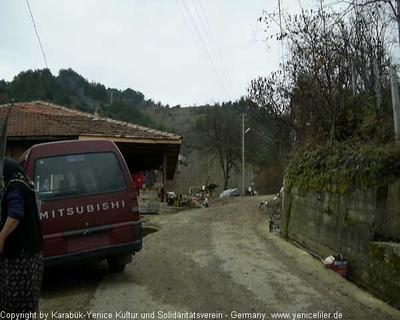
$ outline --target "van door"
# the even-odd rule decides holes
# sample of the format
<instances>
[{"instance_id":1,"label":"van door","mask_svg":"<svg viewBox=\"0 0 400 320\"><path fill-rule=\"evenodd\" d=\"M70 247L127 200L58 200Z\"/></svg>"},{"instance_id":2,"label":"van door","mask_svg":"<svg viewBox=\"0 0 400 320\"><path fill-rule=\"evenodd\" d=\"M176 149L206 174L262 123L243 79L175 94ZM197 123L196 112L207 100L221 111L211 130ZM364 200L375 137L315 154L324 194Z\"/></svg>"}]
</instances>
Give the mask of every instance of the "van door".
<instances>
[{"instance_id":1,"label":"van door","mask_svg":"<svg viewBox=\"0 0 400 320\"><path fill-rule=\"evenodd\" d=\"M45 255L69 253L101 246L106 246L134 240L124 235L118 237L107 234L108 228L113 225L126 223L136 219L133 215L130 201L135 197L132 182L125 177L119 161L115 153L110 151L51 156L36 159L34 165L34 175L35 187L41 206L40 213L43 233L48 240L55 239L54 246L45 246ZM102 235L83 237L85 241L74 239L66 239L67 235L74 235L77 230L94 229L103 230ZM64 240L62 247L59 241L61 236Z\"/></svg>"}]
</instances>

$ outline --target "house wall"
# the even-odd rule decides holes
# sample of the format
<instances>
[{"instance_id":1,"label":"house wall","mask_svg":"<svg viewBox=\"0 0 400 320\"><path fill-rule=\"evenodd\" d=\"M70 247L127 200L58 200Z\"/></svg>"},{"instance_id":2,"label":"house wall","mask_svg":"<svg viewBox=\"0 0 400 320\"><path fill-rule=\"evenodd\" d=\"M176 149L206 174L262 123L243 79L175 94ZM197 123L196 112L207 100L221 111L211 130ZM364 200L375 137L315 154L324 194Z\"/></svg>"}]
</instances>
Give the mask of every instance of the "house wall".
<instances>
[{"instance_id":1,"label":"house wall","mask_svg":"<svg viewBox=\"0 0 400 320\"><path fill-rule=\"evenodd\" d=\"M18 159L25 151L31 147L36 144L43 143L58 141L66 140L67 139L74 139L74 137L68 137L64 138L56 137L48 137L47 139L29 138L23 140L23 139L14 140L13 138L7 140L6 149L6 156L11 157L15 159Z\"/></svg>"},{"instance_id":2,"label":"house wall","mask_svg":"<svg viewBox=\"0 0 400 320\"><path fill-rule=\"evenodd\" d=\"M11 158L18 159L27 149L31 147L34 143L33 141L7 141L6 150L6 156Z\"/></svg>"},{"instance_id":3,"label":"house wall","mask_svg":"<svg viewBox=\"0 0 400 320\"><path fill-rule=\"evenodd\" d=\"M349 264L348 274L350 278L364 286L368 287L371 291L382 297L396 306L400 307L400 180L379 187L370 189L360 189L344 194L337 194L326 192L302 191L294 186L289 190L285 190L281 231L285 237L293 240L324 257L341 252Z\"/></svg>"}]
</instances>

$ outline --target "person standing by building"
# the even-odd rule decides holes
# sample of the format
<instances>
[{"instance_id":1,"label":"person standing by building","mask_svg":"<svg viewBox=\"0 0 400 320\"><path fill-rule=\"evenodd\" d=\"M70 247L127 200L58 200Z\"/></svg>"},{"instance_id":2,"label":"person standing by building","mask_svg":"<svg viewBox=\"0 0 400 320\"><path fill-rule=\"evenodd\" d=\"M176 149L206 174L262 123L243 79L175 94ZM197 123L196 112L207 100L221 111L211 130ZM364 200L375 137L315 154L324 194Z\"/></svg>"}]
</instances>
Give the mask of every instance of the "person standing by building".
<instances>
[{"instance_id":1,"label":"person standing by building","mask_svg":"<svg viewBox=\"0 0 400 320\"><path fill-rule=\"evenodd\" d=\"M43 265L43 257L42 252L43 242L37 205L35 196L34 185L17 162L9 157L4 159L3 179L0 227L0 310L10 313L37 312L39 296L42 281Z\"/></svg>"},{"instance_id":2,"label":"person standing by building","mask_svg":"<svg viewBox=\"0 0 400 320\"><path fill-rule=\"evenodd\" d=\"M140 194L140 190L142 186L144 179L142 172L138 171L140 172L136 172L134 178L135 176L135 185L138 197Z\"/></svg>"}]
</instances>

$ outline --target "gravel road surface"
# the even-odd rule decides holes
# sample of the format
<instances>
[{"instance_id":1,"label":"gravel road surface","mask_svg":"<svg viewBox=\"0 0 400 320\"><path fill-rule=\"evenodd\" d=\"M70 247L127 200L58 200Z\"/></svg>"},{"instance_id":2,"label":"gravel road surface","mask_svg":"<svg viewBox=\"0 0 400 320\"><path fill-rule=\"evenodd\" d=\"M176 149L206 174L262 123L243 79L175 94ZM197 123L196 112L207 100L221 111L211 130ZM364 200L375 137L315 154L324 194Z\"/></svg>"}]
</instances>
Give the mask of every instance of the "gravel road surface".
<instances>
[{"instance_id":1,"label":"gravel road surface","mask_svg":"<svg viewBox=\"0 0 400 320\"><path fill-rule=\"evenodd\" d=\"M340 319L381 320L400 319L400 312L368 294L325 267L307 253L270 233L268 229L268 219L265 213L258 210L259 203L269 197L242 197L226 200L212 200L209 208L182 210L176 213L144 216L145 224L160 230L145 237L143 250L134 257L134 262L126 267L124 273L111 274L104 263L75 268L46 272L41 301L42 318L55 318L170 319L280 319Z\"/></svg>"}]
</instances>

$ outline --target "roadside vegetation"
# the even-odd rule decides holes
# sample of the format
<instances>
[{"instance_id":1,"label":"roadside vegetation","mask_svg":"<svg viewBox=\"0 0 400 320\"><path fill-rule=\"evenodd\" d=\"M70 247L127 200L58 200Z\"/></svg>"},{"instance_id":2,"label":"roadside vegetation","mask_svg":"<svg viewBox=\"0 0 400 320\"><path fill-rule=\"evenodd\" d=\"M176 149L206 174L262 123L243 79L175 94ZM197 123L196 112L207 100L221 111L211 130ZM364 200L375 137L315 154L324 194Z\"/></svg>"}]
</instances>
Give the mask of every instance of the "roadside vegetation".
<instances>
[{"instance_id":1,"label":"roadside vegetation","mask_svg":"<svg viewBox=\"0 0 400 320\"><path fill-rule=\"evenodd\" d=\"M400 176L399 147L394 144L394 132L391 90L390 67L396 65L396 56L398 56L399 36L395 30L400 21L397 11L392 9L396 9L400 1L361 1L339 5L317 0L315 9L305 10L300 14L293 15L282 12L278 13L265 12L259 21L264 23L268 37L267 41L277 41L282 43L286 55L278 70L268 76L258 78L252 82L249 88L249 97L259 106L264 108L273 115L270 126L279 138L281 149L290 162L286 174L288 186L294 183L306 189L344 192L350 188L375 186L394 176ZM268 32L279 29L276 33Z\"/></svg>"}]
</instances>

